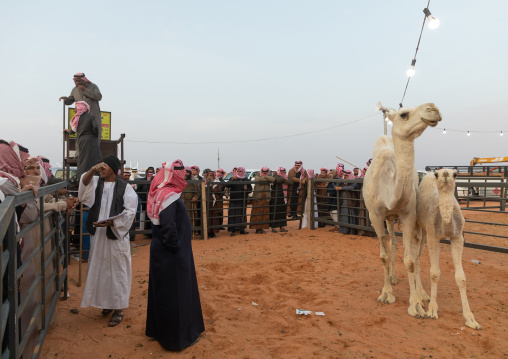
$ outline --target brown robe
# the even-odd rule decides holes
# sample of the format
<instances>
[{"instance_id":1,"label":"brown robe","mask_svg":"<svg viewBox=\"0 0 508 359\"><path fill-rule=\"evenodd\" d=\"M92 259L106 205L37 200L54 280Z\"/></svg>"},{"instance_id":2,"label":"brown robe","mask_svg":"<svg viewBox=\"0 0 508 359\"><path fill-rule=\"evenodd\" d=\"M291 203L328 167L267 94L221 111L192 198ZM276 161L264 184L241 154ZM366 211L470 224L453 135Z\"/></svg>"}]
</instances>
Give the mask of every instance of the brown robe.
<instances>
[{"instance_id":1,"label":"brown robe","mask_svg":"<svg viewBox=\"0 0 508 359\"><path fill-rule=\"evenodd\" d=\"M199 201L201 197L201 189L199 183L188 183L181 195L181 197L187 209L191 222L193 228L200 225L199 221L200 217L199 208Z\"/></svg>"},{"instance_id":2,"label":"brown robe","mask_svg":"<svg viewBox=\"0 0 508 359\"><path fill-rule=\"evenodd\" d=\"M305 169L303 173L298 179L296 176L296 172L293 167L288 174L288 179L293 180L293 185L288 187L288 212L291 213L291 205L296 198L293 197L293 191L296 190L298 191L297 203L297 207L296 212L300 215L302 215L306 196L306 187L307 183L302 184L301 188L298 189L302 180L308 180L308 175Z\"/></svg>"},{"instance_id":3,"label":"brown robe","mask_svg":"<svg viewBox=\"0 0 508 359\"><path fill-rule=\"evenodd\" d=\"M259 222L266 222L270 220L270 209L269 202L271 198L271 188L270 184L274 182L275 178L269 175L265 176L255 175L255 185L252 197L253 201L250 222L250 229L267 229L270 227L270 223L256 223Z\"/></svg>"}]
</instances>

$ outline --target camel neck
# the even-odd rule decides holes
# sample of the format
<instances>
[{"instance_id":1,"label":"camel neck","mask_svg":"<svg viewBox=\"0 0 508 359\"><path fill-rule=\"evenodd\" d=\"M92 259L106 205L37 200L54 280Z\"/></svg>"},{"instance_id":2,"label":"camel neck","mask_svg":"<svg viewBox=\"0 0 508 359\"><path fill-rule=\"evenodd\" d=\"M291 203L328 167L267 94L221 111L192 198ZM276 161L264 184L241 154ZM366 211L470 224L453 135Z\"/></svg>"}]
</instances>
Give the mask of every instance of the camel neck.
<instances>
[{"instance_id":1,"label":"camel neck","mask_svg":"<svg viewBox=\"0 0 508 359\"><path fill-rule=\"evenodd\" d=\"M393 207L402 208L406 206L410 199L413 189L414 162L415 158L414 149L414 140L404 140L399 138L393 137L394 148L396 160L396 170L393 203ZM404 201L406 203L400 203L400 201Z\"/></svg>"}]
</instances>

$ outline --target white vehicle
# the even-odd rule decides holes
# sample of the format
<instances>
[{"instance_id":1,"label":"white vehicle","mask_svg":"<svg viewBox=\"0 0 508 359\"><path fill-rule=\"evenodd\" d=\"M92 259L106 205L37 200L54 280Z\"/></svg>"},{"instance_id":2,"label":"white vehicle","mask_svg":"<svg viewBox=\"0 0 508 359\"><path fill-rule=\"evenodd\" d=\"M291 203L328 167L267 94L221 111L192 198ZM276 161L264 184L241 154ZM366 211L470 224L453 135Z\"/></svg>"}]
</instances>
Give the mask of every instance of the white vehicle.
<instances>
[{"instance_id":1,"label":"white vehicle","mask_svg":"<svg viewBox=\"0 0 508 359\"><path fill-rule=\"evenodd\" d=\"M259 174L260 170L261 169L246 169L245 172L246 172L246 176L245 180L252 181L254 181L257 174ZM229 172L224 178L225 181L230 181L233 176L232 172ZM272 175L276 174L276 171L269 171L271 172L270 175ZM253 192L252 192L248 194L251 199ZM252 190L254 190L255 184L252 184Z\"/></svg>"},{"instance_id":2,"label":"white vehicle","mask_svg":"<svg viewBox=\"0 0 508 359\"><path fill-rule=\"evenodd\" d=\"M51 167L50 170L55 178L62 179L63 179L64 171L62 167ZM70 167L70 178L71 178L76 175L77 171L77 167Z\"/></svg>"}]
</instances>

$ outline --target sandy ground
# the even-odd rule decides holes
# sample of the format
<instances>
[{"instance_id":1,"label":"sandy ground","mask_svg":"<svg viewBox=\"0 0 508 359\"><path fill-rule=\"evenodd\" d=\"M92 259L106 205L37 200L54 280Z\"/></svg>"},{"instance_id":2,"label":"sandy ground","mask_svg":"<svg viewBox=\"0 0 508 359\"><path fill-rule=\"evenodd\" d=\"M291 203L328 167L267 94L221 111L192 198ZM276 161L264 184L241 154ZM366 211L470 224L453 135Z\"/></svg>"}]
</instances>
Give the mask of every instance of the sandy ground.
<instances>
[{"instance_id":1,"label":"sandy ground","mask_svg":"<svg viewBox=\"0 0 508 359\"><path fill-rule=\"evenodd\" d=\"M245 235L232 238L222 231L217 238L205 241L192 240L206 330L197 344L179 353L167 352L155 341L144 336L148 282L149 250L149 240L138 236L132 251L133 276L130 308L125 311L125 320L118 326L110 329L97 308L79 309L79 314L70 314L70 309L79 307L83 287L77 287L78 263L73 260L69 271L70 299L58 303L58 323L53 325L44 344L41 358L154 358L167 357L196 358L490 358L508 358L508 316L507 255L465 248L463 256L470 305L477 321L483 326L483 330L476 331L464 326L459 292L454 279L454 270L448 245L441 245L441 277L438 294L439 320L411 318L407 313L409 292L406 272L403 265L403 250L401 242L397 254L396 274L400 282L393 287L397 301L390 305L376 303L382 285L383 273L379 257L379 243L373 238L329 233L329 227L317 230L296 230L294 222L287 234ZM429 259L426 249L422 258L422 278L424 286L430 296ZM324 312L326 316L296 316L296 309ZM471 259L479 260L482 264L472 264ZM506 236L508 226L500 229Z\"/></svg>"}]
</instances>

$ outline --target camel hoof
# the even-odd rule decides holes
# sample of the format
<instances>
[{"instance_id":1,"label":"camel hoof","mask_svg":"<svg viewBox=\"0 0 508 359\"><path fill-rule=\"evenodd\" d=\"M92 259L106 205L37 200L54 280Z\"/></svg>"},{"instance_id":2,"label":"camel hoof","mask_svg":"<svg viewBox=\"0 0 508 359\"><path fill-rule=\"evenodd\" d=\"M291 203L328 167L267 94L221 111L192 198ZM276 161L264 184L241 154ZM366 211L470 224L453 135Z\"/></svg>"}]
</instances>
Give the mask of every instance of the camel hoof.
<instances>
[{"instance_id":1,"label":"camel hoof","mask_svg":"<svg viewBox=\"0 0 508 359\"><path fill-rule=\"evenodd\" d=\"M417 319L424 318L425 314L425 313L420 304L415 304L417 305L411 306L408 309L408 314L413 317Z\"/></svg>"},{"instance_id":2,"label":"camel hoof","mask_svg":"<svg viewBox=\"0 0 508 359\"><path fill-rule=\"evenodd\" d=\"M395 275L391 275L390 278L390 282L393 286L394 285L398 283L398 280L396 276Z\"/></svg>"},{"instance_id":3,"label":"camel hoof","mask_svg":"<svg viewBox=\"0 0 508 359\"><path fill-rule=\"evenodd\" d=\"M425 318L428 319L438 319L438 316L437 311L436 311L429 309L425 315Z\"/></svg>"},{"instance_id":4,"label":"camel hoof","mask_svg":"<svg viewBox=\"0 0 508 359\"><path fill-rule=\"evenodd\" d=\"M383 293L378 297L377 302L380 303L391 304L395 302L396 299L395 298L391 293Z\"/></svg>"},{"instance_id":5,"label":"camel hoof","mask_svg":"<svg viewBox=\"0 0 508 359\"><path fill-rule=\"evenodd\" d=\"M482 330L482 326L476 322L474 318L471 318L467 320L465 324L466 326L476 330Z\"/></svg>"}]
</instances>

